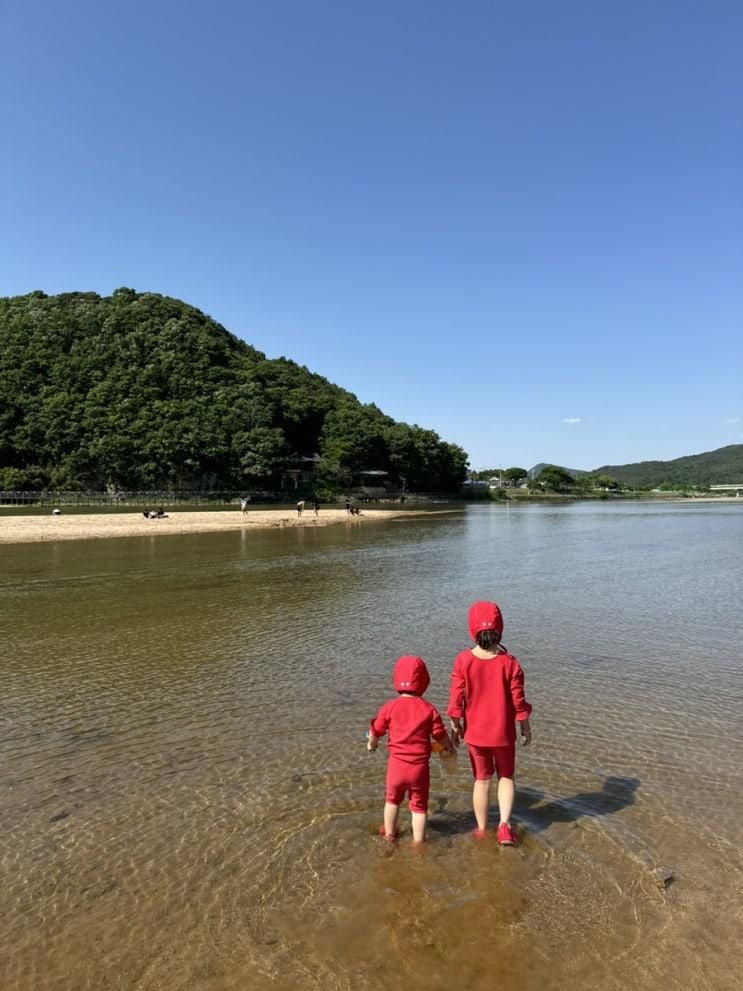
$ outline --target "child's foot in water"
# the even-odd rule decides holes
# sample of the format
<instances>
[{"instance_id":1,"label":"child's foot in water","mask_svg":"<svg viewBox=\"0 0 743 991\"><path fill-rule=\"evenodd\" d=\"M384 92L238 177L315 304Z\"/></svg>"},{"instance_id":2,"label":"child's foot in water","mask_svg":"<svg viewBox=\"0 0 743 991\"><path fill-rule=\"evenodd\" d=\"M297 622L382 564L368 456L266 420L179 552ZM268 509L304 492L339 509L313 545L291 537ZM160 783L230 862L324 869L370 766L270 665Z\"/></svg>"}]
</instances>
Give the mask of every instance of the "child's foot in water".
<instances>
[{"instance_id":1,"label":"child's foot in water","mask_svg":"<svg viewBox=\"0 0 743 991\"><path fill-rule=\"evenodd\" d=\"M399 840L399 828L396 828L394 834L390 834L386 832L384 824L379 826L378 834L386 843L391 844L395 843L398 838Z\"/></svg>"},{"instance_id":2,"label":"child's foot in water","mask_svg":"<svg viewBox=\"0 0 743 991\"><path fill-rule=\"evenodd\" d=\"M516 846L518 841L516 836L512 828L509 823L501 823L498 828L497 837L499 845L504 846Z\"/></svg>"}]
</instances>

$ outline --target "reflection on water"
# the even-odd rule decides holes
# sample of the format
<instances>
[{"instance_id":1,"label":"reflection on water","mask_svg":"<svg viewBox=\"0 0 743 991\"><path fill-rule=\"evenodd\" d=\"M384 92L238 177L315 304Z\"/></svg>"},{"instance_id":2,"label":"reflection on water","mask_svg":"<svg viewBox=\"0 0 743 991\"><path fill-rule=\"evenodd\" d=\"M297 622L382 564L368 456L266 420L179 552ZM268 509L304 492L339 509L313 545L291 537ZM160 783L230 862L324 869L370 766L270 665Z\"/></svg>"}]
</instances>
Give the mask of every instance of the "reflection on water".
<instances>
[{"instance_id":1,"label":"reflection on water","mask_svg":"<svg viewBox=\"0 0 743 991\"><path fill-rule=\"evenodd\" d=\"M740 703L743 697L740 553L743 517L740 506L579 505L563 507L472 507L458 516L357 527L4 547L0 591L2 706L0 713L0 915L3 925L0 986L5 989L230 989L446 987L523 989L732 988L740 984L738 895L741 879ZM470 776L464 758L452 778L432 763L431 841L421 855L412 849L408 832L395 850L378 843L385 755L367 755L362 739L367 720L388 694L392 661L403 651L425 656L432 674L431 701L444 706L450 662L466 641L465 607L483 594L499 599L506 615L505 641L525 666L536 742L519 753L517 817L525 842L515 851L471 840ZM667 888L655 868L673 875Z\"/></svg>"}]
</instances>

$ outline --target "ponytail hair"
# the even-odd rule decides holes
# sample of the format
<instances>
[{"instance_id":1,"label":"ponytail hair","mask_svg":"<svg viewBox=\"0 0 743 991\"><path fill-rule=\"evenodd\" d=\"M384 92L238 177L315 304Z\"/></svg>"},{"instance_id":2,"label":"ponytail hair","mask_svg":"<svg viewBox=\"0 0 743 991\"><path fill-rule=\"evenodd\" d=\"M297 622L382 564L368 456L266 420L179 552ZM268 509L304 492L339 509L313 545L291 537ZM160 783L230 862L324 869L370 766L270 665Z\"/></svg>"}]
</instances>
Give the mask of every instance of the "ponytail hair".
<instances>
[{"instance_id":1,"label":"ponytail hair","mask_svg":"<svg viewBox=\"0 0 743 991\"><path fill-rule=\"evenodd\" d=\"M478 646L482 649L490 652L497 653L500 647L500 634L494 629L485 629L477 632L475 639Z\"/></svg>"}]
</instances>

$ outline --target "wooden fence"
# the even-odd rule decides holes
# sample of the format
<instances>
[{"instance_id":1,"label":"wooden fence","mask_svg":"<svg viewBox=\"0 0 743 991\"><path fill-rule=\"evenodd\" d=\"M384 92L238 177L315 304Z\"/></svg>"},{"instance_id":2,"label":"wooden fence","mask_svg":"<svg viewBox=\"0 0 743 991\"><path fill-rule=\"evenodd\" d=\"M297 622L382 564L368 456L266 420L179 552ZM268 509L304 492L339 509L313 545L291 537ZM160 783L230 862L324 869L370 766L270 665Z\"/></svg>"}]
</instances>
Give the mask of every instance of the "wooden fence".
<instances>
[{"instance_id":1,"label":"wooden fence","mask_svg":"<svg viewBox=\"0 0 743 991\"><path fill-rule=\"evenodd\" d=\"M226 491L204 492L156 490L146 491L123 491L112 493L96 491L53 491L0 491L0 506L36 506L43 507L66 506L114 507L118 506L197 505L227 505L239 502L242 497L248 497L251 502L277 501L278 494L262 491Z\"/></svg>"}]
</instances>

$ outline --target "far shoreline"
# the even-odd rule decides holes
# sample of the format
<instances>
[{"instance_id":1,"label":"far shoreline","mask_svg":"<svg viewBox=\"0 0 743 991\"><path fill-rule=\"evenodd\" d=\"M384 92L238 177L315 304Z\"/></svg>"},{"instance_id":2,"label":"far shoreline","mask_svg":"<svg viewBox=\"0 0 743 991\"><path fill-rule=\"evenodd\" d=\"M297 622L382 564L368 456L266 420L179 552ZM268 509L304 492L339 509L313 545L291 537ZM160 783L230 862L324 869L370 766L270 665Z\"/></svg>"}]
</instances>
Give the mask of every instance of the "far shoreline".
<instances>
[{"instance_id":1,"label":"far shoreline","mask_svg":"<svg viewBox=\"0 0 743 991\"><path fill-rule=\"evenodd\" d=\"M108 513L67 513L63 510L59 515L0 515L0 545L11 545L63 541L113 539L119 537L159 536L274 529L314 529L331 525L359 526L367 522L428 516L457 512L458 508L436 509L362 509L359 516L350 516L344 508L321 509L316 517L312 508L305 508L301 518L294 509L249 510L245 515L240 510L192 511L169 511L163 519L146 519L141 511Z\"/></svg>"},{"instance_id":2,"label":"far shoreline","mask_svg":"<svg viewBox=\"0 0 743 991\"><path fill-rule=\"evenodd\" d=\"M56 516L48 510L31 514L24 513L25 507L2 507L4 511L0 516L0 545L16 545L58 541L95 540L145 536L159 536L275 529L315 529L331 525L359 526L365 522L408 519L461 513L471 506L523 506L539 504L564 504L583 502L638 502L683 505L703 504L743 505L743 499L717 495L687 496L652 494L629 497L589 498L560 493L525 495L503 499L466 500L439 508L361 508L361 516L349 515L345 508L321 508L317 517L312 508L306 508L300 518L294 508L267 509L251 509L245 514L236 508L189 510L169 509L164 519L146 519L141 510L118 510L114 512L76 511L79 507L69 507Z\"/></svg>"}]
</instances>

